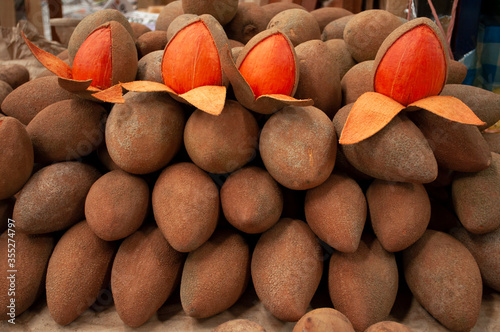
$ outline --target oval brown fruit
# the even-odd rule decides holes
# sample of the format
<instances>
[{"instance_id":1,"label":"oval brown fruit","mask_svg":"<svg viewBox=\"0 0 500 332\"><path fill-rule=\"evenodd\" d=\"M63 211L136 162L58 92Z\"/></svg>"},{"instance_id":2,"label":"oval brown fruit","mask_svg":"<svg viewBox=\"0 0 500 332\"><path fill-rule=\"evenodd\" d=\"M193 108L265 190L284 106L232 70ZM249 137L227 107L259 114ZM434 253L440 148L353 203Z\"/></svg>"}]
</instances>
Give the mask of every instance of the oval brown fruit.
<instances>
[{"instance_id":1,"label":"oval brown fruit","mask_svg":"<svg viewBox=\"0 0 500 332\"><path fill-rule=\"evenodd\" d=\"M270 19L267 14L266 10L262 8L259 4L252 2L240 2L238 6L236 13L232 20L225 25L225 29L228 38L238 41L245 44L253 37L266 29Z\"/></svg>"},{"instance_id":2,"label":"oval brown fruit","mask_svg":"<svg viewBox=\"0 0 500 332\"><path fill-rule=\"evenodd\" d=\"M0 67L0 81L4 81L10 85L12 89L16 89L16 88L30 80L30 74L28 69L24 65L18 64L12 63L14 64L2 65Z\"/></svg>"},{"instance_id":3,"label":"oval brown fruit","mask_svg":"<svg viewBox=\"0 0 500 332\"><path fill-rule=\"evenodd\" d=\"M262 326L255 322L247 319L233 319L219 325L211 332L267 332Z\"/></svg>"},{"instance_id":4,"label":"oval brown fruit","mask_svg":"<svg viewBox=\"0 0 500 332\"><path fill-rule=\"evenodd\" d=\"M321 32L319 24L315 17L309 12L305 10L296 8L298 9L288 9L280 12L273 17L269 22L266 29L274 28L278 29L288 37L294 46L296 46L306 41L316 39L321 39Z\"/></svg>"},{"instance_id":5,"label":"oval brown fruit","mask_svg":"<svg viewBox=\"0 0 500 332\"><path fill-rule=\"evenodd\" d=\"M212 15L221 25L225 25L231 21L234 17L238 9L239 1L237 0L209 0L200 2L196 0L183 0L182 3L183 12L187 14L193 14L197 15L208 14Z\"/></svg>"},{"instance_id":6,"label":"oval brown fruit","mask_svg":"<svg viewBox=\"0 0 500 332\"><path fill-rule=\"evenodd\" d=\"M324 307L311 310L303 316L299 320L294 327L292 332L321 332L328 331L351 332L355 332L354 328L348 318L341 312L333 308Z\"/></svg>"}]
</instances>

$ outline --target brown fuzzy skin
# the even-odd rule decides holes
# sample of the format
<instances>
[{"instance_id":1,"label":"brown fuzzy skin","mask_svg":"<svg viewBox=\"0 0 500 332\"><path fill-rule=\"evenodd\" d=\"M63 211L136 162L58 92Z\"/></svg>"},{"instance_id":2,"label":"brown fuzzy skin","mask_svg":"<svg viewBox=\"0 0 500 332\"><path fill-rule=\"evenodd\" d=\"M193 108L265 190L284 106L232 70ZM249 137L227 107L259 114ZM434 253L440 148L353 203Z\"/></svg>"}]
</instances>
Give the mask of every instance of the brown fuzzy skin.
<instances>
[{"instance_id":1,"label":"brown fuzzy skin","mask_svg":"<svg viewBox=\"0 0 500 332\"><path fill-rule=\"evenodd\" d=\"M345 315L350 321L356 331L363 331L371 325L387 318L395 302L399 281L397 264L394 254L386 251L375 237L365 234L362 239L356 252L350 253L333 252L330 261L328 276L328 283L329 293L334 307Z\"/></svg>"},{"instance_id":2,"label":"brown fuzzy skin","mask_svg":"<svg viewBox=\"0 0 500 332\"><path fill-rule=\"evenodd\" d=\"M219 191L210 176L194 164L187 161L169 166L162 171L154 186L152 194L152 205L155 219L164 236L175 250L182 252L189 252L196 249L209 239L217 226L220 210Z\"/></svg>"},{"instance_id":3,"label":"brown fuzzy skin","mask_svg":"<svg viewBox=\"0 0 500 332\"><path fill-rule=\"evenodd\" d=\"M366 219L367 215L367 203L362 190L356 181L342 173L333 172L331 176L323 183L317 187L308 190L305 199L305 214L307 223L318 237L330 246L335 249L342 252L354 252L357 250Z\"/></svg>"},{"instance_id":4,"label":"brown fuzzy skin","mask_svg":"<svg viewBox=\"0 0 500 332\"><path fill-rule=\"evenodd\" d=\"M448 74L446 84L462 84L467 75L467 66L459 61L453 60L450 59L448 65L449 65L448 70Z\"/></svg>"},{"instance_id":5,"label":"brown fuzzy skin","mask_svg":"<svg viewBox=\"0 0 500 332\"><path fill-rule=\"evenodd\" d=\"M477 172L488 168L491 163L491 153L488 144L481 134L477 126L464 124L448 120L442 117L425 110L418 110L408 113L409 118L414 122L427 139L432 149L439 166L446 169L462 172Z\"/></svg>"},{"instance_id":6,"label":"brown fuzzy skin","mask_svg":"<svg viewBox=\"0 0 500 332\"><path fill-rule=\"evenodd\" d=\"M170 4L165 5L158 15L155 26L155 30L167 31L169 26L176 17L180 15L184 14L182 6L182 1L178 0L168 3Z\"/></svg>"},{"instance_id":7,"label":"brown fuzzy skin","mask_svg":"<svg viewBox=\"0 0 500 332\"><path fill-rule=\"evenodd\" d=\"M448 234L428 229L424 234L414 245L403 251L403 268L406 281L412 293L418 302L437 320L448 329L455 331L470 331L476 323L480 312L482 297L482 282L479 267L469 250L460 242Z\"/></svg>"},{"instance_id":8,"label":"brown fuzzy skin","mask_svg":"<svg viewBox=\"0 0 500 332\"><path fill-rule=\"evenodd\" d=\"M182 4L183 12L189 14L193 14L197 15L208 14L212 15L222 26L230 22L234 17L238 9L239 1L237 0L207 0L203 1L193 0L182 0Z\"/></svg>"},{"instance_id":9,"label":"brown fuzzy skin","mask_svg":"<svg viewBox=\"0 0 500 332\"><path fill-rule=\"evenodd\" d=\"M344 39L332 39L325 41L325 45L329 48L332 56L332 60L335 64L338 69L340 81L344 76L356 63L347 49Z\"/></svg>"},{"instance_id":10,"label":"brown fuzzy skin","mask_svg":"<svg viewBox=\"0 0 500 332\"><path fill-rule=\"evenodd\" d=\"M420 130L404 114L399 114L386 126L380 131L367 139L355 144L342 145L342 150L349 163L360 171L370 176L388 181L422 183L430 183L436 179L438 172L438 166L432 150ZM348 104L339 110L333 119L333 123L339 137L353 104Z\"/></svg>"},{"instance_id":11,"label":"brown fuzzy skin","mask_svg":"<svg viewBox=\"0 0 500 332\"><path fill-rule=\"evenodd\" d=\"M481 131L490 127L499 121L500 121L500 107L497 106L500 104L500 94L495 93L478 87L460 84L446 84L439 95L456 97L468 106L480 119L487 124L477 127Z\"/></svg>"},{"instance_id":12,"label":"brown fuzzy skin","mask_svg":"<svg viewBox=\"0 0 500 332\"><path fill-rule=\"evenodd\" d=\"M28 70L25 66L18 64L10 64L8 65L0 65L0 81L4 81L10 85L12 89L16 89L16 88L30 80L30 75Z\"/></svg>"},{"instance_id":13,"label":"brown fuzzy skin","mask_svg":"<svg viewBox=\"0 0 500 332\"><path fill-rule=\"evenodd\" d=\"M343 38L345 27L350 20L354 17L353 13L352 15L347 15L330 22L323 28L321 38L324 41L335 39L342 39L343 41Z\"/></svg>"},{"instance_id":14,"label":"brown fuzzy skin","mask_svg":"<svg viewBox=\"0 0 500 332\"><path fill-rule=\"evenodd\" d=\"M129 174L121 170L115 170L107 173L100 177L91 187L87 195L85 203L85 217L90 227L97 236L107 241L114 241L127 237L137 230L141 226L145 219L148 212L150 191L147 183L143 178Z\"/></svg>"},{"instance_id":15,"label":"brown fuzzy skin","mask_svg":"<svg viewBox=\"0 0 500 332\"><path fill-rule=\"evenodd\" d=\"M354 14L350 11L341 7L321 7L310 12L318 22L321 33L324 29L329 23L346 16L352 15Z\"/></svg>"},{"instance_id":16,"label":"brown fuzzy skin","mask_svg":"<svg viewBox=\"0 0 500 332\"><path fill-rule=\"evenodd\" d=\"M450 230L450 234L462 243L470 251L478 265L481 273L483 284L493 289L498 292L500 292L500 262L498 258L500 254L500 228L488 233L479 235L468 232L465 228L460 225L456 225L458 226Z\"/></svg>"},{"instance_id":17,"label":"brown fuzzy skin","mask_svg":"<svg viewBox=\"0 0 500 332\"><path fill-rule=\"evenodd\" d=\"M53 249L55 245L55 241L54 237L50 235L34 236L27 235L20 232L12 233L14 227L11 232L5 231L0 237L0 248L5 253L3 258L0 263L4 276L0 282L0 304L2 309L0 311L0 320L8 320L14 317L8 315L10 311L11 298L15 298L15 315L17 317L29 308L43 292L46 271L48 262ZM11 274L8 270L16 270L15 274L15 287L10 286L14 279L7 279ZM14 257L7 253L12 253L15 249L15 258L9 261L8 257ZM14 261L14 267L8 265Z\"/></svg>"},{"instance_id":18,"label":"brown fuzzy skin","mask_svg":"<svg viewBox=\"0 0 500 332\"><path fill-rule=\"evenodd\" d=\"M491 152L494 152L500 154L500 133L494 132L482 132L481 134L486 141L488 145Z\"/></svg>"},{"instance_id":19,"label":"brown fuzzy skin","mask_svg":"<svg viewBox=\"0 0 500 332\"><path fill-rule=\"evenodd\" d=\"M135 22L130 22L131 27L132 27L134 39L136 40L142 35L147 32L153 31L149 28L149 27L143 24Z\"/></svg>"},{"instance_id":20,"label":"brown fuzzy skin","mask_svg":"<svg viewBox=\"0 0 500 332\"><path fill-rule=\"evenodd\" d=\"M398 182L390 182L376 179L370 185L366 193L366 197L369 209L371 222L374 232L384 249L390 252L397 252L405 249L417 241L424 233L430 220L431 214L431 204L427 192L422 184L417 184Z\"/></svg>"},{"instance_id":21,"label":"brown fuzzy skin","mask_svg":"<svg viewBox=\"0 0 500 332\"><path fill-rule=\"evenodd\" d=\"M374 91L374 87L372 77L372 70L374 62L373 60L368 60L358 63L353 66L346 72L341 81L342 97L342 101L343 105L354 103L360 96L366 92L370 92Z\"/></svg>"},{"instance_id":22,"label":"brown fuzzy skin","mask_svg":"<svg viewBox=\"0 0 500 332\"><path fill-rule=\"evenodd\" d=\"M300 77L294 97L298 99L304 99L311 98L314 102L314 106L322 110L331 119L341 106L342 98L341 87L338 69L328 46L323 42L319 40L309 40L295 47L296 54L299 65L299 77Z\"/></svg>"},{"instance_id":23,"label":"brown fuzzy skin","mask_svg":"<svg viewBox=\"0 0 500 332\"><path fill-rule=\"evenodd\" d=\"M26 83L11 92L4 100L1 105L1 109L4 114L17 118L22 123L26 125L42 110L46 107L56 102L63 100L76 98L76 96L60 87L58 83L58 77L54 75L52 76L37 78Z\"/></svg>"},{"instance_id":24,"label":"brown fuzzy skin","mask_svg":"<svg viewBox=\"0 0 500 332\"><path fill-rule=\"evenodd\" d=\"M141 58L138 62L138 68L136 78L136 80L149 81L163 83L161 71L161 64L163 56L164 50L158 50L147 54Z\"/></svg>"},{"instance_id":25,"label":"brown fuzzy skin","mask_svg":"<svg viewBox=\"0 0 500 332\"><path fill-rule=\"evenodd\" d=\"M172 248L164 237L159 229L155 227L147 227L139 230L123 241L118 250L113 262L111 274L111 285L115 307L120 319L130 327L139 327L152 317L170 296L179 283L185 256Z\"/></svg>"},{"instance_id":26,"label":"brown fuzzy skin","mask_svg":"<svg viewBox=\"0 0 500 332\"><path fill-rule=\"evenodd\" d=\"M246 109L237 102L232 100L227 100L221 114L218 117L199 110L194 111L187 121L184 131L184 144L187 152L191 159L197 166L210 173L230 173L242 167L254 158L257 152L257 145L259 130L257 122L251 112Z\"/></svg>"},{"instance_id":27,"label":"brown fuzzy skin","mask_svg":"<svg viewBox=\"0 0 500 332\"><path fill-rule=\"evenodd\" d=\"M461 223L469 232L477 234L484 234L495 230L500 227L500 206L498 203L500 199L500 154L492 153L492 161L490 167L482 171L473 173L456 173L452 185L452 200L455 211Z\"/></svg>"},{"instance_id":28,"label":"brown fuzzy skin","mask_svg":"<svg viewBox=\"0 0 500 332\"><path fill-rule=\"evenodd\" d=\"M48 263L46 285L47 306L51 316L58 325L67 325L77 318L94 303L107 280L115 251L116 243L104 241L95 235L85 221L81 221L66 231L56 245Z\"/></svg>"},{"instance_id":29,"label":"brown fuzzy skin","mask_svg":"<svg viewBox=\"0 0 500 332\"><path fill-rule=\"evenodd\" d=\"M93 152L104 140L104 125L106 120L107 112L105 108L100 104L82 99L68 99L50 105L37 114L33 119L26 127L26 129L33 144L36 162L45 164L50 162L76 160Z\"/></svg>"},{"instance_id":30,"label":"brown fuzzy skin","mask_svg":"<svg viewBox=\"0 0 500 332\"><path fill-rule=\"evenodd\" d=\"M278 29L289 38L293 45L296 46L306 41L316 39L321 39L321 31L318 23L313 15L309 12L299 9L289 9L281 12L274 16L269 22L266 29L274 28Z\"/></svg>"},{"instance_id":31,"label":"brown fuzzy skin","mask_svg":"<svg viewBox=\"0 0 500 332\"><path fill-rule=\"evenodd\" d=\"M2 117L0 120L0 141L2 142L0 165L0 200L8 198L14 195L21 189L31 176L34 164L34 157L33 146L29 136L23 124L13 117Z\"/></svg>"},{"instance_id":32,"label":"brown fuzzy skin","mask_svg":"<svg viewBox=\"0 0 500 332\"><path fill-rule=\"evenodd\" d=\"M212 332L267 332L262 326L255 322L251 321L247 319L233 319L228 321L217 326Z\"/></svg>"},{"instance_id":33,"label":"brown fuzzy skin","mask_svg":"<svg viewBox=\"0 0 500 332\"><path fill-rule=\"evenodd\" d=\"M401 323L394 321L382 321L377 323L376 323L367 328L364 332L412 332L413 330L409 327Z\"/></svg>"},{"instance_id":34,"label":"brown fuzzy skin","mask_svg":"<svg viewBox=\"0 0 500 332\"><path fill-rule=\"evenodd\" d=\"M233 39L245 44L253 37L266 29L270 19L265 9L264 9L256 3L252 2L243 2L238 4L238 9L235 16L230 22L226 24L224 28L229 39Z\"/></svg>"},{"instance_id":35,"label":"brown fuzzy skin","mask_svg":"<svg viewBox=\"0 0 500 332\"><path fill-rule=\"evenodd\" d=\"M18 230L30 234L42 234L62 230L70 227L84 218L84 208L86 195L94 182L100 177L100 173L93 166L77 162L70 161L55 163L44 167L34 173L18 195L14 208L13 216Z\"/></svg>"},{"instance_id":36,"label":"brown fuzzy skin","mask_svg":"<svg viewBox=\"0 0 500 332\"><path fill-rule=\"evenodd\" d=\"M272 115L265 124L261 132L259 147L262 159L267 170L276 181L285 187L296 190L304 190L312 188L321 184L330 176L334 166L337 147L337 137L332 123L326 114L314 106L302 107L288 106Z\"/></svg>"},{"instance_id":37,"label":"brown fuzzy skin","mask_svg":"<svg viewBox=\"0 0 500 332\"><path fill-rule=\"evenodd\" d=\"M246 289L250 278L250 249L242 235L231 229L220 229L215 232L207 242L197 249L188 254L183 268L180 289L180 297L183 310L188 316L200 319L210 317L229 309L241 296Z\"/></svg>"},{"instance_id":38,"label":"brown fuzzy skin","mask_svg":"<svg viewBox=\"0 0 500 332\"><path fill-rule=\"evenodd\" d=\"M15 202L16 200L14 196L12 196L6 199L0 200L0 232L4 232L8 227L8 219L11 219Z\"/></svg>"},{"instance_id":39,"label":"brown fuzzy skin","mask_svg":"<svg viewBox=\"0 0 500 332\"><path fill-rule=\"evenodd\" d=\"M135 174L145 174L157 171L166 166L180 149L185 122L184 112L180 104L164 93L159 92L144 92L140 93L128 92L125 96L125 104L114 104L107 120L105 130L105 140L109 154L114 162L125 171Z\"/></svg>"},{"instance_id":40,"label":"brown fuzzy skin","mask_svg":"<svg viewBox=\"0 0 500 332\"><path fill-rule=\"evenodd\" d=\"M279 186L266 170L256 166L250 166L241 169L231 174L226 180L222 186L220 192L221 205L224 215L228 222L240 231L251 234L260 233L264 232L274 225L280 218L283 208L283 195Z\"/></svg>"},{"instance_id":41,"label":"brown fuzzy skin","mask_svg":"<svg viewBox=\"0 0 500 332\"><path fill-rule=\"evenodd\" d=\"M269 3L260 6L266 11L269 18L270 19L279 13L285 10L292 9L298 9L307 10L303 6L297 3L291 2L282 1L279 1L275 2Z\"/></svg>"},{"instance_id":42,"label":"brown fuzzy skin","mask_svg":"<svg viewBox=\"0 0 500 332\"><path fill-rule=\"evenodd\" d=\"M133 81L137 74L138 53L133 34L121 23L115 21L111 21L105 24L111 28L112 70L112 85L120 83Z\"/></svg>"},{"instance_id":43,"label":"brown fuzzy skin","mask_svg":"<svg viewBox=\"0 0 500 332\"><path fill-rule=\"evenodd\" d=\"M146 55L154 51L163 50L168 42L167 32L159 30L157 31L153 31L147 32L140 36L136 41L136 45L138 53L138 58L140 59Z\"/></svg>"},{"instance_id":44,"label":"brown fuzzy skin","mask_svg":"<svg viewBox=\"0 0 500 332\"><path fill-rule=\"evenodd\" d=\"M185 27L187 23L191 21L197 17L197 15L191 14L182 14L178 16L169 24L167 31L166 29L167 35L167 40L171 40L174 35L180 30Z\"/></svg>"},{"instance_id":45,"label":"brown fuzzy skin","mask_svg":"<svg viewBox=\"0 0 500 332\"><path fill-rule=\"evenodd\" d=\"M354 332L354 328L351 323L345 315L336 309L324 307L326 308L318 308L310 311L300 318L294 327L292 332L318 332L331 331Z\"/></svg>"},{"instance_id":46,"label":"brown fuzzy skin","mask_svg":"<svg viewBox=\"0 0 500 332\"><path fill-rule=\"evenodd\" d=\"M103 9L86 16L78 24L75 28L68 42L69 63L72 64L74 58L81 45L92 31L101 25L111 21L116 21L124 27L129 34L133 42L134 38L134 32L126 17L119 11L114 9Z\"/></svg>"},{"instance_id":47,"label":"brown fuzzy skin","mask_svg":"<svg viewBox=\"0 0 500 332\"><path fill-rule=\"evenodd\" d=\"M378 50L388 35L397 28L402 25L402 21L395 15L387 11L379 9L372 9L363 11L357 14L346 24L343 37L350 52L353 58L358 62L369 60L374 60Z\"/></svg>"},{"instance_id":48,"label":"brown fuzzy skin","mask_svg":"<svg viewBox=\"0 0 500 332\"><path fill-rule=\"evenodd\" d=\"M253 282L257 295L264 306L272 315L281 320L291 322L298 321L306 312L310 302L319 285L323 269L322 249L314 234L306 223L297 219L283 218L269 230L262 234L257 243L253 252L251 264L251 273Z\"/></svg>"},{"instance_id":49,"label":"brown fuzzy skin","mask_svg":"<svg viewBox=\"0 0 500 332\"><path fill-rule=\"evenodd\" d=\"M7 82L3 81L0 80L0 106L5 99L13 90L12 88ZM0 109L1 111L1 107Z\"/></svg>"}]
</instances>

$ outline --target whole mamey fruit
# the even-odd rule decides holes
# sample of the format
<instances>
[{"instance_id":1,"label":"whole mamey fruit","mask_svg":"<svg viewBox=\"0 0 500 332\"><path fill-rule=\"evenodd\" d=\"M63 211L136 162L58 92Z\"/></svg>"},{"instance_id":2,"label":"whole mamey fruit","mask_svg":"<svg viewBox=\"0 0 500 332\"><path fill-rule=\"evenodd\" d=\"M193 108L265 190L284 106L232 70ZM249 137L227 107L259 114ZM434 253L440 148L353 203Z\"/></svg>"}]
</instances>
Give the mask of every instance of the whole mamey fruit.
<instances>
[{"instance_id":1,"label":"whole mamey fruit","mask_svg":"<svg viewBox=\"0 0 500 332\"><path fill-rule=\"evenodd\" d=\"M196 15L209 14L215 17L219 21L221 25L225 25L231 21L237 13L239 2L238 0L207 0L203 1L191 0L182 0L182 4L183 12L187 14L194 14Z\"/></svg>"},{"instance_id":2,"label":"whole mamey fruit","mask_svg":"<svg viewBox=\"0 0 500 332\"><path fill-rule=\"evenodd\" d=\"M354 328L348 318L338 310L326 307L324 308L318 308L310 311L300 318L300 319L296 324L292 332L315 332L332 331L355 332Z\"/></svg>"},{"instance_id":3,"label":"whole mamey fruit","mask_svg":"<svg viewBox=\"0 0 500 332\"><path fill-rule=\"evenodd\" d=\"M259 4L252 2L242 2L238 4L237 12L231 21L226 24L225 29L229 39L233 39L245 44L253 37L259 33L265 30L269 22L269 18L266 11Z\"/></svg>"},{"instance_id":4,"label":"whole mamey fruit","mask_svg":"<svg viewBox=\"0 0 500 332\"><path fill-rule=\"evenodd\" d=\"M267 332L262 326L257 323L247 319L233 319L228 321L217 326L212 332Z\"/></svg>"},{"instance_id":5,"label":"whole mamey fruit","mask_svg":"<svg viewBox=\"0 0 500 332\"><path fill-rule=\"evenodd\" d=\"M267 26L268 29L273 28L279 29L281 31L288 37L294 46L296 46L306 41L316 39L321 39L321 32L320 27L315 17L309 12L302 9L288 9L276 14L269 22Z\"/></svg>"},{"instance_id":6,"label":"whole mamey fruit","mask_svg":"<svg viewBox=\"0 0 500 332\"><path fill-rule=\"evenodd\" d=\"M12 89L16 89L16 88L30 80L30 75L28 69L24 66L20 64L11 64L7 65L0 65L0 81L4 81L10 85Z\"/></svg>"}]
</instances>

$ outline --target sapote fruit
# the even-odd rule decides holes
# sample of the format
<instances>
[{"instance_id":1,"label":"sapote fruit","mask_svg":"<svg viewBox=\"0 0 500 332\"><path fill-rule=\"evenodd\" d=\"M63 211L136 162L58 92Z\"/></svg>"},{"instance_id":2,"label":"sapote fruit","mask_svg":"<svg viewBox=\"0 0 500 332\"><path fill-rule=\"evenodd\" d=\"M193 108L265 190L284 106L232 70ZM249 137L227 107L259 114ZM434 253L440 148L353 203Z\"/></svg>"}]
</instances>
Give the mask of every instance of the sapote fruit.
<instances>
[{"instance_id":1,"label":"sapote fruit","mask_svg":"<svg viewBox=\"0 0 500 332\"><path fill-rule=\"evenodd\" d=\"M356 100L348 117L339 140L340 144L351 144L359 142L375 134L388 124L398 114L404 110L409 111L420 108L424 109L452 121L469 124L478 125L485 124L474 113L471 109L458 99L450 96L438 96L446 82L448 70L448 56L443 38L436 25L429 18L417 18L402 25L391 33L384 41L378 51L373 66L373 76L374 92L366 92Z\"/></svg>"},{"instance_id":2,"label":"sapote fruit","mask_svg":"<svg viewBox=\"0 0 500 332\"><path fill-rule=\"evenodd\" d=\"M321 33L320 26L314 15L304 9L288 9L276 14L270 21L267 27L269 29L275 28L283 32L290 40L294 46L296 46L306 41L316 39L321 39Z\"/></svg>"},{"instance_id":3,"label":"sapote fruit","mask_svg":"<svg viewBox=\"0 0 500 332\"><path fill-rule=\"evenodd\" d=\"M220 53L229 43L223 28L213 16L205 14L193 18L185 22L171 38L165 48L161 64L161 68L163 84L149 81L137 81L121 84L125 89L138 92L153 91L163 91L169 93L174 99L194 106L201 110L214 115L220 114L224 105L226 97L226 81L222 67Z\"/></svg>"},{"instance_id":4,"label":"sapote fruit","mask_svg":"<svg viewBox=\"0 0 500 332\"><path fill-rule=\"evenodd\" d=\"M270 19L267 10L254 2L242 2L238 4L237 12L231 21L225 25L225 29L229 38L245 44L252 38L259 33L265 30Z\"/></svg>"},{"instance_id":5,"label":"sapote fruit","mask_svg":"<svg viewBox=\"0 0 500 332\"><path fill-rule=\"evenodd\" d=\"M209 14L219 21L222 26L228 23L233 19L238 9L239 0L207 0L203 1L195 0L182 0L182 7L185 14L194 14L196 15Z\"/></svg>"},{"instance_id":6,"label":"sapote fruit","mask_svg":"<svg viewBox=\"0 0 500 332\"><path fill-rule=\"evenodd\" d=\"M297 100L293 96L297 89L299 74L298 62L294 47L288 38L277 29L269 29L260 33L250 40L240 52L235 64L228 48L223 53L224 70L230 81L237 99L243 106L261 114L270 114L287 105L308 106L314 102L310 99Z\"/></svg>"}]
</instances>

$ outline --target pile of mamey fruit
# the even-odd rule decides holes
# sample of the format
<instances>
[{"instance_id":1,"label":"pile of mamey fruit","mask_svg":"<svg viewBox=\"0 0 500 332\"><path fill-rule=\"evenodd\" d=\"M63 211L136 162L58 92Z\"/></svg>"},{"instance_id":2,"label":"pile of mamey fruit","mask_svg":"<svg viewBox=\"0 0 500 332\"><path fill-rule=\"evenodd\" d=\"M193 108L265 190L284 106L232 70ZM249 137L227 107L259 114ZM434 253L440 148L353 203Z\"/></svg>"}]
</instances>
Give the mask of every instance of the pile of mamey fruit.
<instances>
[{"instance_id":1,"label":"pile of mamey fruit","mask_svg":"<svg viewBox=\"0 0 500 332\"><path fill-rule=\"evenodd\" d=\"M127 326L138 327L149 321L178 287L184 314L196 318L212 317L232 307L250 285L268 312L281 321L297 322L293 331L409 331L409 327L387 320L403 283L431 315L449 330L469 331L477 324L484 287L500 291L500 135L487 130L500 119L500 95L462 84L467 71L464 65L451 59L439 28L426 17L407 21L383 10L366 10L355 15L343 9L326 7L309 12L297 4L281 2L262 6L230 0L195 1L185 0L168 3L158 17L155 31L128 22L117 10L102 10L83 19L72 34L67 51L56 56L39 49L26 39L35 57L49 70L31 79L25 68L14 66L0 68L0 142L0 208L1 220L0 255L0 313L6 321L26 311L40 296L45 296L50 316L60 325L70 324L92 305L102 289L110 288L118 315ZM235 319L218 326L214 331L265 331L255 321ZM322 280L326 280L332 307L312 308L310 304ZM12 280L2 276L8 271L15 271L15 299L11 294Z\"/></svg>"}]
</instances>

